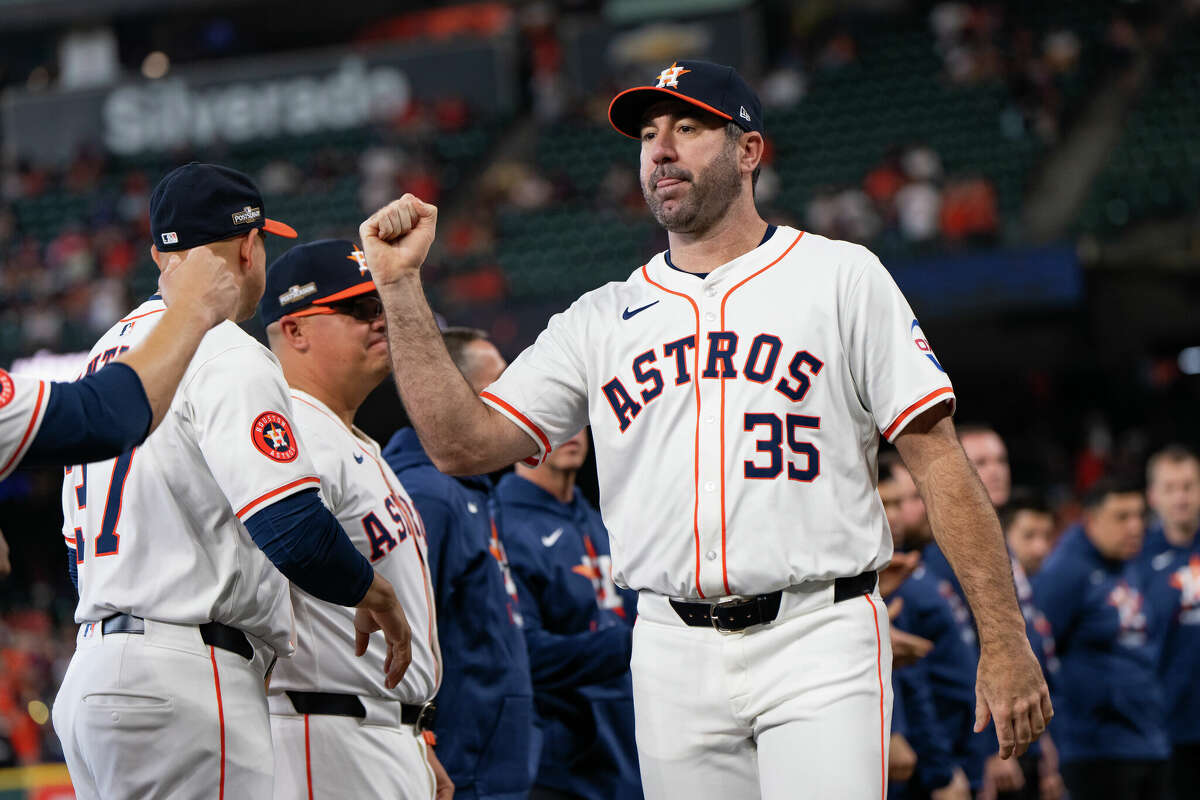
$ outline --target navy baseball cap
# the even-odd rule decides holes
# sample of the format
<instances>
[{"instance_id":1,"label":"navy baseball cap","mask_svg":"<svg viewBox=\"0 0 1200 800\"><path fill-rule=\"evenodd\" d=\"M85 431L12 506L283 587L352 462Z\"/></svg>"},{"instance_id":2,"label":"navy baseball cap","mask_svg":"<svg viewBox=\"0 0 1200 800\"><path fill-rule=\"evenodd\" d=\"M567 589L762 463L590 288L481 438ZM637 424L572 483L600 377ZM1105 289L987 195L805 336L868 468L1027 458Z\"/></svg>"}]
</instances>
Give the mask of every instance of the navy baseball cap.
<instances>
[{"instance_id":1,"label":"navy baseball cap","mask_svg":"<svg viewBox=\"0 0 1200 800\"><path fill-rule=\"evenodd\" d=\"M364 253L351 240L323 239L293 247L271 264L267 271L265 291L258 307L264 325L269 325L286 315L305 316L329 312L322 307L377 290L367 267Z\"/></svg>"},{"instance_id":2,"label":"navy baseball cap","mask_svg":"<svg viewBox=\"0 0 1200 800\"><path fill-rule=\"evenodd\" d=\"M266 218L262 195L252 180L241 171L218 165L192 162L169 172L156 186L150 197L150 224L154 244L160 252L180 251L241 235L254 228L288 238L297 238L297 232L286 224Z\"/></svg>"},{"instance_id":3,"label":"navy baseball cap","mask_svg":"<svg viewBox=\"0 0 1200 800\"><path fill-rule=\"evenodd\" d=\"M619 133L639 140L644 112L655 103L673 97L698 107L736 124L744 130L764 133L762 107L759 98L740 75L731 67L704 61L685 61L673 63L659 73L654 85L638 86L622 91L614 97L609 108L609 120Z\"/></svg>"}]
</instances>

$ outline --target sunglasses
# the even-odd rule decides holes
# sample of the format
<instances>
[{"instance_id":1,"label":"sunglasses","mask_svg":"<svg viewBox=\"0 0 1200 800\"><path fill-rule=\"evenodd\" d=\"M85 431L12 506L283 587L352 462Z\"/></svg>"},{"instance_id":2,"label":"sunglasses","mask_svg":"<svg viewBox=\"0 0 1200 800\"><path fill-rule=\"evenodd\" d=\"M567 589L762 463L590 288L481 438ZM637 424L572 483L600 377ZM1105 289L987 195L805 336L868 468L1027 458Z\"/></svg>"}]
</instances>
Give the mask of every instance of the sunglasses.
<instances>
[{"instance_id":1,"label":"sunglasses","mask_svg":"<svg viewBox=\"0 0 1200 800\"><path fill-rule=\"evenodd\" d=\"M358 321L369 323L379 319L383 314L383 307L381 299L375 295L363 295L349 300L328 304L312 306L288 316L297 317L334 314L344 314L350 316Z\"/></svg>"}]
</instances>

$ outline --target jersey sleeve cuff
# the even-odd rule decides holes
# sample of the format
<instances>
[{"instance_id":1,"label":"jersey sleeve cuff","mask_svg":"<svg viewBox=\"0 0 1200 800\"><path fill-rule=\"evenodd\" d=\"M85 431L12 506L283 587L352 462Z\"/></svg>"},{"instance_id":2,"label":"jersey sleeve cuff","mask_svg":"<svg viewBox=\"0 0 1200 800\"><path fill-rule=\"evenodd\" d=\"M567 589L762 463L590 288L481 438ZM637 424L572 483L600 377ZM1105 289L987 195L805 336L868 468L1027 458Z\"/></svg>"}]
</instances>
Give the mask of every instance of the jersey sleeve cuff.
<instances>
[{"instance_id":1,"label":"jersey sleeve cuff","mask_svg":"<svg viewBox=\"0 0 1200 800\"><path fill-rule=\"evenodd\" d=\"M24 457L41 427L49 402L49 397L53 385L47 381L38 381L38 394L34 408L22 437L16 448L7 459L0 466L0 480L7 478L16 468Z\"/></svg>"},{"instance_id":2,"label":"jersey sleeve cuff","mask_svg":"<svg viewBox=\"0 0 1200 800\"><path fill-rule=\"evenodd\" d=\"M291 482L263 494L250 501L236 512L236 516L243 522L265 506L276 502L295 493L309 489L320 487L320 479L316 476L308 476Z\"/></svg>"},{"instance_id":3,"label":"jersey sleeve cuff","mask_svg":"<svg viewBox=\"0 0 1200 800\"><path fill-rule=\"evenodd\" d=\"M490 406L500 412L528 434L539 448L538 454L523 460L530 466L536 467L542 463L550 453L552 449L549 439L543 431L525 415L509 403L490 392L485 391L480 394L481 399Z\"/></svg>"},{"instance_id":4,"label":"jersey sleeve cuff","mask_svg":"<svg viewBox=\"0 0 1200 800\"><path fill-rule=\"evenodd\" d=\"M902 411L883 432L884 438L890 443L911 421L930 408L944 402L950 402L952 415L955 407L956 399L952 387L945 386L928 393Z\"/></svg>"}]
</instances>

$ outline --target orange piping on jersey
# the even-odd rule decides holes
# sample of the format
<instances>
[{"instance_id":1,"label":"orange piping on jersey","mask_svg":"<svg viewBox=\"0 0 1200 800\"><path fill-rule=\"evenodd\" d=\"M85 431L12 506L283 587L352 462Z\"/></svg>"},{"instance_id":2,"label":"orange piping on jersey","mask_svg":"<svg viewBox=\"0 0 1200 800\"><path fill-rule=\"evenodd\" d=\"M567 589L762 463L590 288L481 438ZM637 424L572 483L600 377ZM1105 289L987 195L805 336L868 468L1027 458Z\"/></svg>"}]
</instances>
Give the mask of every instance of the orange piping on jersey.
<instances>
[{"instance_id":1,"label":"orange piping on jersey","mask_svg":"<svg viewBox=\"0 0 1200 800\"><path fill-rule=\"evenodd\" d=\"M9 460L0 469L0 476L6 475L19 459L23 453L36 424L40 418L45 392L45 382L38 381L38 393L33 412L25 432Z\"/></svg>"},{"instance_id":2,"label":"orange piping on jersey","mask_svg":"<svg viewBox=\"0 0 1200 800\"><path fill-rule=\"evenodd\" d=\"M223 711L223 706L218 669L215 657L215 648L210 645L210 656L213 669L214 683L217 702L219 725L220 749L219 800L223 800L224 794L225 766L225 729Z\"/></svg>"},{"instance_id":3,"label":"orange piping on jersey","mask_svg":"<svg viewBox=\"0 0 1200 800\"><path fill-rule=\"evenodd\" d=\"M953 394L953 389L949 387L943 387L928 394L917 401L904 410L888 427L883 434L885 439L890 441L892 436L903 424L914 411L930 401L940 396L948 394Z\"/></svg>"},{"instance_id":4,"label":"orange piping on jersey","mask_svg":"<svg viewBox=\"0 0 1200 800\"><path fill-rule=\"evenodd\" d=\"M519 411L507 402L488 391L480 392L480 397L489 399L516 417L524 424L535 433L537 437L543 446L545 451L543 459L548 456L552 449L548 437L542 432L540 428Z\"/></svg>"},{"instance_id":5,"label":"orange piping on jersey","mask_svg":"<svg viewBox=\"0 0 1200 800\"><path fill-rule=\"evenodd\" d=\"M313 790L310 743L310 731L309 714L304 714L305 748L305 762L306 772L307 794L308 800L313 800Z\"/></svg>"},{"instance_id":6,"label":"orange piping on jersey","mask_svg":"<svg viewBox=\"0 0 1200 800\"><path fill-rule=\"evenodd\" d=\"M302 484L309 483L320 485L320 481L319 477L313 476L308 476L291 482L264 494L246 504L245 506L236 513L239 519L249 510L260 503L283 492Z\"/></svg>"},{"instance_id":7,"label":"orange piping on jersey","mask_svg":"<svg viewBox=\"0 0 1200 800\"><path fill-rule=\"evenodd\" d=\"M699 449L701 408L699 358L701 343L700 317L698 307L694 300L688 295L668 289L652 280L644 264L642 270L643 277L648 283L669 294L684 298L692 306L696 321L696 342L694 358L693 377L696 407L696 414L694 452L694 507L693 516L695 563L695 585L700 598L706 598L699 581L700 565L700 551L698 517L699 495Z\"/></svg>"},{"instance_id":8,"label":"orange piping on jersey","mask_svg":"<svg viewBox=\"0 0 1200 800\"><path fill-rule=\"evenodd\" d=\"M880 695L879 706L880 718L879 736L881 759L881 781L882 789L881 798L886 798L887 792L886 750L884 748L885 727L884 704L884 689L882 679L881 654L881 641L879 628L878 613L870 594L864 593L863 596L871 606L874 622L877 646L877 671Z\"/></svg>"},{"instance_id":9,"label":"orange piping on jersey","mask_svg":"<svg viewBox=\"0 0 1200 800\"><path fill-rule=\"evenodd\" d=\"M728 581L726 554L726 527L725 454L725 381L723 377L718 379L720 383L720 417L721 423L720 432L721 494L721 528L722 572L725 594L733 594ZM804 234L802 230L790 245L774 260L736 284L727 291L721 302L720 321L721 331L725 333L725 317L726 303L733 292L783 259L800 240Z\"/></svg>"},{"instance_id":10,"label":"orange piping on jersey","mask_svg":"<svg viewBox=\"0 0 1200 800\"><path fill-rule=\"evenodd\" d=\"M164 308L129 317L119 320L117 324L129 322L155 314L164 312L166 309Z\"/></svg>"}]
</instances>

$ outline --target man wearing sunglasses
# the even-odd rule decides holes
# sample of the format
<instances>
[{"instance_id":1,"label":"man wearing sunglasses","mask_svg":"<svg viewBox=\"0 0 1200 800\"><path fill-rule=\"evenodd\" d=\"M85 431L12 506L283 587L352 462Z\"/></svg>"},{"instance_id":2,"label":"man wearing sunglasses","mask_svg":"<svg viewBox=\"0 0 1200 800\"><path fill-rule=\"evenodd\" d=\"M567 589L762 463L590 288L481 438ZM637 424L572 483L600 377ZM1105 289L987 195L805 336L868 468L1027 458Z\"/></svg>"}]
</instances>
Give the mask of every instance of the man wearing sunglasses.
<instances>
[{"instance_id":1,"label":"man wearing sunglasses","mask_svg":"<svg viewBox=\"0 0 1200 800\"><path fill-rule=\"evenodd\" d=\"M290 387L298 434L320 476L321 496L357 548L394 587L412 626L412 663L397 687L388 689L381 678L386 651L383 641L373 640L364 658L353 657L349 645L354 637L353 610L320 600L295 585L290 588L296 623L295 655L277 665L268 696L276 768L274 797L387 797L429 800L448 797L454 789L431 747L432 702L443 673L424 527L411 498L380 454L380 446L352 423L363 400L391 371L382 304L357 246L346 240L322 240L294 247L271 265L259 309L272 348Z\"/></svg>"}]
</instances>

